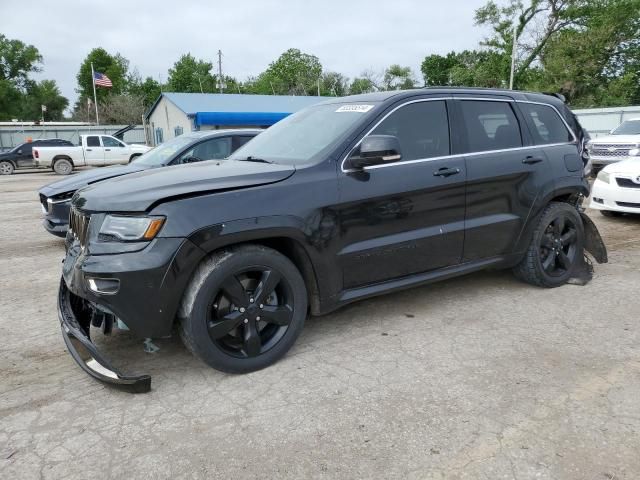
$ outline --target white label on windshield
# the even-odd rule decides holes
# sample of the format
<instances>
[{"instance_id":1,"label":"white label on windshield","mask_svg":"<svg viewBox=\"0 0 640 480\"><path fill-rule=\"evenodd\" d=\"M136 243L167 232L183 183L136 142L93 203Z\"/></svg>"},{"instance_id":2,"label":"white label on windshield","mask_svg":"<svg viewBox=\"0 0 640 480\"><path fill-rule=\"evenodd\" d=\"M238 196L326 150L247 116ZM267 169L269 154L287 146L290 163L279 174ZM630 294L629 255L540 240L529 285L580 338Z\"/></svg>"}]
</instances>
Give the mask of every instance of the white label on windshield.
<instances>
[{"instance_id":1,"label":"white label on windshield","mask_svg":"<svg viewBox=\"0 0 640 480\"><path fill-rule=\"evenodd\" d=\"M372 109L375 105L353 104L351 105L344 105L340 107L335 111L337 112L350 112L365 113Z\"/></svg>"}]
</instances>

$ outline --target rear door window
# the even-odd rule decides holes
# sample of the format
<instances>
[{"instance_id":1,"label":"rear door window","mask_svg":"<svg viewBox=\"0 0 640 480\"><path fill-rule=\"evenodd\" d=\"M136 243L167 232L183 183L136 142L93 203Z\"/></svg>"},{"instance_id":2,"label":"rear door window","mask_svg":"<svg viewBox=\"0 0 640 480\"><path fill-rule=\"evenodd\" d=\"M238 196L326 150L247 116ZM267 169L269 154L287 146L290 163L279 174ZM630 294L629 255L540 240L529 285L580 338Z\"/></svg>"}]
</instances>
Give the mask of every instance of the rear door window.
<instances>
[{"instance_id":1,"label":"rear door window","mask_svg":"<svg viewBox=\"0 0 640 480\"><path fill-rule=\"evenodd\" d=\"M536 145L540 145L571 142L574 140L572 134L560 117L558 113L550 106L539 104L523 103L519 103L519 106L524 115Z\"/></svg>"},{"instance_id":2,"label":"rear door window","mask_svg":"<svg viewBox=\"0 0 640 480\"><path fill-rule=\"evenodd\" d=\"M444 100L426 101L411 103L403 106L391 114L370 133L374 135L392 135L397 137L400 143L402 160L412 160L446 156L450 153L448 118L446 105Z\"/></svg>"},{"instance_id":3,"label":"rear door window","mask_svg":"<svg viewBox=\"0 0 640 480\"><path fill-rule=\"evenodd\" d=\"M100 141L98 136L88 136L87 139L87 147L99 147L101 146Z\"/></svg>"},{"instance_id":4,"label":"rear door window","mask_svg":"<svg viewBox=\"0 0 640 480\"><path fill-rule=\"evenodd\" d=\"M509 102L493 101L477 101L466 100L459 102L467 136L468 153L523 147L522 138L519 123Z\"/></svg>"}]
</instances>

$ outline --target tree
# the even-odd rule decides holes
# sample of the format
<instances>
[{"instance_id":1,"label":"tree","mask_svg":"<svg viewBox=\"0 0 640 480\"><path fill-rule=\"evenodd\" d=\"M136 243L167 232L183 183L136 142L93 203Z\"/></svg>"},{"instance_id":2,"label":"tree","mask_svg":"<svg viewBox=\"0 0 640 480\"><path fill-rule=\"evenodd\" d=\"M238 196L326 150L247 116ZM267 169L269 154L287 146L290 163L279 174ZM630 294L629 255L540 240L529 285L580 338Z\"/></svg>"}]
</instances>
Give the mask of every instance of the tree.
<instances>
[{"instance_id":1,"label":"tree","mask_svg":"<svg viewBox=\"0 0 640 480\"><path fill-rule=\"evenodd\" d=\"M444 56L434 54L426 56L421 65L421 71L423 75L425 86L444 86L452 84L451 71L454 67L460 66L460 60L457 53L451 52Z\"/></svg>"},{"instance_id":2,"label":"tree","mask_svg":"<svg viewBox=\"0 0 640 480\"><path fill-rule=\"evenodd\" d=\"M67 98L62 95L59 88L54 80L43 80L39 83L33 82L27 87L27 93L22 103L22 105L20 117L25 120L35 121L40 119L42 115L41 106L45 105L47 110L44 114L45 121L59 121L64 118L63 114L69 103Z\"/></svg>"},{"instance_id":3,"label":"tree","mask_svg":"<svg viewBox=\"0 0 640 480\"><path fill-rule=\"evenodd\" d=\"M412 71L410 67L402 67L397 64L393 64L385 70L383 81L383 90L391 90L410 89L415 87L415 79Z\"/></svg>"},{"instance_id":4,"label":"tree","mask_svg":"<svg viewBox=\"0 0 640 480\"><path fill-rule=\"evenodd\" d=\"M363 77L355 77L352 81L349 87L349 94L353 95L373 92L377 90L371 79Z\"/></svg>"},{"instance_id":5,"label":"tree","mask_svg":"<svg viewBox=\"0 0 640 480\"><path fill-rule=\"evenodd\" d=\"M278 59L271 63L267 69L257 77L250 79L247 86L251 93L295 95L317 95L318 83L322 73L322 65L316 56L304 53L298 49L292 48L284 52Z\"/></svg>"},{"instance_id":6,"label":"tree","mask_svg":"<svg viewBox=\"0 0 640 480\"><path fill-rule=\"evenodd\" d=\"M337 72L328 71L330 72L323 72L320 81L320 95L325 96L343 96L348 94L349 87L348 78Z\"/></svg>"},{"instance_id":7,"label":"tree","mask_svg":"<svg viewBox=\"0 0 640 480\"><path fill-rule=\"evenodd\" d=\"M216 90L216 80L210 72L213 66L211 62L207 62L203 60L198 60L189 53L181 56L179 60L175 62L173 67L169 69L169 74L167 84L168 90L174 92L202 93L206 92L211 93Z\"/></svg>"},{"instance_id":8,"label":"tree","mask_svg":"<svg viewBox=\"0 0 640 480\"><path fill-rule=\"evenodd\" d=\"M145 109L144 96L127 93L109 96L100 106L100 117L101 123L110 124L139 124Z\"/></svg>"},{"instance_id":9,"label":"tree","mask_svg":"<svg viewBox=\"0 0 640 480\"><path fill-rule=\"evenodd\" d=\"M126 91L127 86L129 64L128 60L118 53L111 55L104 49L99 47L92 50L81 64L79 71L76 77L78 83L79 103L85 103L87 98L93 98L93 80L91 72L91 64L93 63L94 71L105 74L112 81L113 88L96 87L96 94L99 102L104 101L109 94L119 94Z\"/></svg>"},{"instance_id":10,"label":"tree","mask_svg":"<svg viewBox=\"0 0 640 480\"><path fill-rule=\"evenodd\" d=\"M162 92L162 87L159 82L149 76L144 79L144 82L136 69L129 74L127 93L136 96L141 97L145 108L150 107L155 102Z\"/></svg>"}]
</instances>

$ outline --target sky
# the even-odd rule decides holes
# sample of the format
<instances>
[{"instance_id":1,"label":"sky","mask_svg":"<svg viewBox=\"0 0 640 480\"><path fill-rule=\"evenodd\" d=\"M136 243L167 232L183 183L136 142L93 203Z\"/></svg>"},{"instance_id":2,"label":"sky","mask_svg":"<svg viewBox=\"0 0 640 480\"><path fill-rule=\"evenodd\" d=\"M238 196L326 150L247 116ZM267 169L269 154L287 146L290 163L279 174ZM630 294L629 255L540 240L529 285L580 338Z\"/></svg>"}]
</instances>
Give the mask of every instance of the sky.
<instances>
[{"instance_id":1,"label":"sky","mask_svg":"<svg viewBox=\"0 0 640 480\"><path fill-rule=\"evenodd\" d=\"M149 76L166 81L167 71L182 54L189 52L197 58L217 62L218 48L223 52L223 73L241 79L259 74L287 48L298 48L319 58L325 70L337 71L352 78L365 70L381 71L392 63L410 66L421 81L420 64L426 55L476 47L486 32L473 24L473 12L487 0L395 0L391 1L329 0L312 2L289 0L196 1L136 0L123 1L51 0L0 0L0 34L36 46L43 57L43 71L33 77L55 79L72 106L76 99L76 75L83 60L92 49L101 46L111 53L120 52L143 77Z\"/></svg>"}]
</instances>

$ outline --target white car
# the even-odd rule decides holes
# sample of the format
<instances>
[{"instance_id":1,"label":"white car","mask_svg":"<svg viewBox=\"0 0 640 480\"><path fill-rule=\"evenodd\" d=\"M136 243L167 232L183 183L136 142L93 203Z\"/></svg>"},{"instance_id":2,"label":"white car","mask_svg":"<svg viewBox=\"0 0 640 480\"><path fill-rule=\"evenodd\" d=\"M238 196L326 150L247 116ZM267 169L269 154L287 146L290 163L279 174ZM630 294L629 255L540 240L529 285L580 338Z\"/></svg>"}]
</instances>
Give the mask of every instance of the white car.
<instances>
[{"instance_id":1,"label":"white car","mask_svg":"<svg viewBox=\"0 0 640 480\"><path fill-rule=\"evenodd\" d=\"M33 148L33 158L37 167L50 167L58 174L65 175L70 174L76 166L101 166L127 164L135 158L149 151L152 148L144 145L127 144L116 138L108 135L81 135L80 146L44 147Z\"/></svg>"},{"instance_id":2,"label":"white car","mask_svg":"<svg viewBox=\"0 0 640 480\"><path fill-rule=\"evenodd\" d=\"M599 172L592 186L590 207L599 210L604 216L611 216L617 213L640 213L640 157L616 163L607 166Z\"/></svg>"},{"instance_id":3,"label":"white car","mask_svg":"<svg viewBox=\"0 0 640 480\"><path fill-rule=\"evenodd\" d=\"M635 118L623 122L616 128L611 131L609 135L593 139L588 142L586 146L590 159L594 173L598 171L607 165L631 158L640 156L640 118Z\"/></svg>"}]
</instances>

